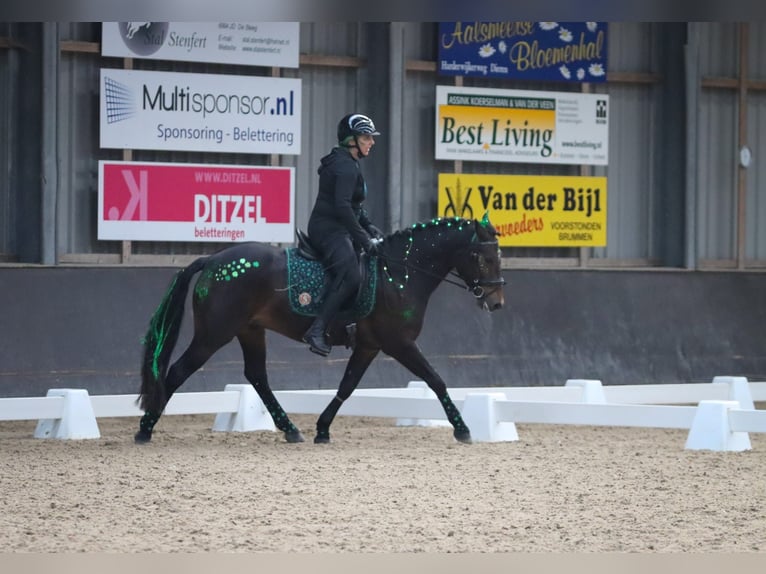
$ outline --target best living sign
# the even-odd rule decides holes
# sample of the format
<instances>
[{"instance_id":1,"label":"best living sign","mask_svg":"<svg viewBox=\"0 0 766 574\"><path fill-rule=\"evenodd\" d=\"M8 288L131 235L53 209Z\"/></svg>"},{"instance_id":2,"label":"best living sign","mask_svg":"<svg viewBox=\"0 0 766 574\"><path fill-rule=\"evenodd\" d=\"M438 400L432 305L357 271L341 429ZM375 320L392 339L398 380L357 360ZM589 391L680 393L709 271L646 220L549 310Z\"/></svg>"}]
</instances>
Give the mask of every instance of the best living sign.
<instances>
[{"instance_id":1,"label":"best living sign","mask_svg":"<svg viewBox=\"0 0 766 574\"><path fill-rule=\"evenodd\" d=\"M570 92L543 92L448 86L436 86L436 124L435 159L529 163L608 165L608 95Z\"/></svg>"},{"instance_id":2,"label":"best living sign","mask_svg":"<svg viewBox=\"0 0 766 574\"><path fill-rule=\"evenodd\" d=\"M499 241L501 246L547 247L606 246L606 177L489 175L481 174L441 174L438 178L438 211L442 216L476 218L488 210L493 224L500 234Z\"/></svg>"},{"instance_id":3,"label":"best living sign","mask_svg":"<svg viewBox=\"0 0 766 574\"><path fill-rule=\"evenodd\" d=\"M294 167L254 167L230 165L151 163L111 161L99 161L98 240L135 240L223 242L254 241L289 243L294 241Z\"/></svg>"}]
</instances>

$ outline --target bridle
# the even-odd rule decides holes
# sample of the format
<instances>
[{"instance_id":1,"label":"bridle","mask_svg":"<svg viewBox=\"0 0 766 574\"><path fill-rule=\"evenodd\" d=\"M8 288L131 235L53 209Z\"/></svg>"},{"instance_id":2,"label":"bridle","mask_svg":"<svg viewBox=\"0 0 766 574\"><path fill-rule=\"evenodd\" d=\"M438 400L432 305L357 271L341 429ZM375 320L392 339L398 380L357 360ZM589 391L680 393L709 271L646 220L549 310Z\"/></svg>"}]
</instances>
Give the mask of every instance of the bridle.
<instances>
[{"instance_id":1,"label":"bridle","mask_svg":"<svg viewBox=\"0 0 766 574\"><path fill-rule=\"evenodd\" d=\"M501 288L507 283L502 276L496 279L482 279L478 278L468 281L458 273L450 272L451 274L460 278L465 284L465 288L477 299L482 299L488 294L483 287L492 287L489 293L492 293ZM497 249L499 246L498 241L492 241L471 242L471 246L479 246L480 248L486 246L493 246ZM457 282L447 281L461 287ZM473 252L469 247L464 249Z\"/></svg>"},{"instance_id":2,"label":"bridle","mask_svg":"<svg viewBox=\"0 0 766 574\"><path fill-rule=\"evenodd\" d=\"M469 281L459 274L451 270L447 274L458 278L463 282L462 284L447 277L443 277L431 271L414 265L405 259L393 258L382 254L377 255L388 261L392 261L402 265L406 268L437 278L446 283L466 289L477 299L481 299L501 288L507 283L502 276L496 279L483 279L477 278ZM473 252L472 247L493 246L498 249L498 241L490 241L472 242L470 247L465 248L460 251L467 250ZM483 288L492 287L488 292Z\"/></svg>"}]
</instances>

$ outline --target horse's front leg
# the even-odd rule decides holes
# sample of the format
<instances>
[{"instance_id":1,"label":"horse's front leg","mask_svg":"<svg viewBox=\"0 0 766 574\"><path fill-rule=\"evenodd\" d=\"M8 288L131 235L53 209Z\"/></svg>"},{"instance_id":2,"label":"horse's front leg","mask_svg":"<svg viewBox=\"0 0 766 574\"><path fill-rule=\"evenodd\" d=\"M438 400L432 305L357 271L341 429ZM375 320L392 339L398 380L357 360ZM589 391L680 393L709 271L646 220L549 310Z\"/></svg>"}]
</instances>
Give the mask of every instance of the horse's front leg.
<instances>
[{"instance_id":1,"label":"horse's front leg","mask_svg":"<svg viewBox=\"0 0 766 574\"><path fill-rule=\"evenodd\" d=\"M443 408L448 420L454 428L453 435L459 442L471 444L471 438L470 431L457 408L450 397L445 383L423 355L416 343L412 341L390 349L384 348L384 351L399 362L417 377L425 381L431 390L435 393Z\"/></svg>"},{"instance_id":2,"label":"horse's front leg","mask_svg":"<svg viewBox=\"0 0 766 574\"><path fill-rule=\"evenodd\" d=\"M317 431L314 441L317 444L330 443L329 428L342 404L353 392L367 369L378 353L378 349L364 348L358 344L349 360L336 395L321 414L317 421L316 427Z\"/></svg>"}]
</instances>

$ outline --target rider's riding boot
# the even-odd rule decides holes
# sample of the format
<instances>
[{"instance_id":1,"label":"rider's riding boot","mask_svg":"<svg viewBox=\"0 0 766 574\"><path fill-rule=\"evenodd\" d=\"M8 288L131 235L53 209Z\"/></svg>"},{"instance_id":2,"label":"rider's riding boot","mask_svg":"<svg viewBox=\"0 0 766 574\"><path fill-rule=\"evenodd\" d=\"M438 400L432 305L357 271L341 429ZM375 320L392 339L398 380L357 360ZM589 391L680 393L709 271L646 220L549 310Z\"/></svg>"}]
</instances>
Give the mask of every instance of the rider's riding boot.
<instances>
[{"instance_id":1,"label":"rider's riding boot","mask_svg":"<svg viewBox=\"0 0 766 574\"><path fill-rule=\"evenodd\" d=\"M310 350L322 356L327 356L331 351L332 346L328 344L325 337L325 332L327 324L324 318L318 315L309 329L303 336L302 341L310 345Z\"/></svg>"},{"instance_id":2,"label":"rider's riding boot","mask_svg":"<svg viewBox=\"0 0 766 574\"><path fill-rule=\"evenodd\" d=\"M321 309L309 330L303 335L303 341L309 344L311 351L320 355L325 356L329 355L332 347L326 340L325 332L347 298L349 293L341 287L331 290L324 301Z\"/></svg>"}]
</instances>

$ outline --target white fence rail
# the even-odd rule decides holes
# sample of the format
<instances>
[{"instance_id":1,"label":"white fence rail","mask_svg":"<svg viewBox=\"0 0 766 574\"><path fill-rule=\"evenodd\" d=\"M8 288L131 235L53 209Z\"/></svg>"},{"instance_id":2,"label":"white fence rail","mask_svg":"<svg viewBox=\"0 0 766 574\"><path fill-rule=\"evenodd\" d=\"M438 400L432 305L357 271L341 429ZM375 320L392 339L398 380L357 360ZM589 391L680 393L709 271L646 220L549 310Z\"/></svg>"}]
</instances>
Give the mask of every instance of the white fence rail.
<instances>
[{"instance_id":1,"label":"white fence rail","mask_svg":"<svg viewBox=\"0 0 766 574\"><path fill-rule=\"evenodd\" d=\"M475 442L518 441L516 424L521 423L689 429L685 448L692 449L741 451L751 449L749 433L766 433L766 410L754 410L754 401L766 401L766 382L748 382L744 377L716 377L712 383L615 386L603 386L599 380L570 380L562 387L494 387L449 389L453 400L471 429ZM51 389L46 397L0 398L0 420L38 420L35 438L77 439L100 438L97 418L140 416L136 395L89 395L84 389ZM192 414L216 414L213 431L275 430L274 424L251 385L229 385L221 392L176 393L166 407L165 415ZM395 418L400 425L448 425L442 407L423 382L413 381L404 389L358 389L341 407L339 415ZM289 414L320 414L335 394L335 390L307 390L303 391L276 391L275 395Z\"/></svg>"}]
</instances>

